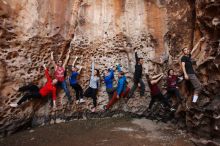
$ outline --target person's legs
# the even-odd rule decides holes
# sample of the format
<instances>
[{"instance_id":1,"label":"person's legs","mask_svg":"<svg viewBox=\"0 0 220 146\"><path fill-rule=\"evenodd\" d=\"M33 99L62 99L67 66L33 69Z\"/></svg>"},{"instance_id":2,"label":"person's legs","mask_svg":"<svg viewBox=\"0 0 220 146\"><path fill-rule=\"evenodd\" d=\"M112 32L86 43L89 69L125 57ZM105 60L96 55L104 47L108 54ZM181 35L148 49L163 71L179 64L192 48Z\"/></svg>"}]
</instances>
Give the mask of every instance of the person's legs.
<instances>
[{"instance_id":1,"label":"person's legs","mask_svg":"<svg viewBox=\"0 0 220 146\"><path fill-rule=\"evenodd\" d=\"M163 93L161 93L157 95L159 100L165 105L163 106L166 106L170 108L171 108L171 106L168 101L162 94Z\"/></svg>"},{"instance_id":2,"label":"person's legs","mask_svg":"<svg viewBox=\"0 0 220 146\"><path fill-rule=\"evenodd\" d=\"M182 97L181 98L180 93L178 89L176 88L174 91L175 96L176 96L178 104L179 103L181 103Z\"/></svg>"},{"instance_id":3,"label":"person's legs","mask_svg":"<svg viewBox=\"0 0 220 146\"><path fill-rule=\"evenodd\" d=\"M106 109L109 109L112 105L116 103L118 99L117 96L117 92L115 92L114 91L113 96L112 98L106 106Z\"/></svg>"},{"instance_id":4,"label":"person's legs","mask_svg":"<svg viewBox=\"0 0 220 146\"><path fill-rule=\"evenodd\" d=\"M166 97L168 101L171 99L174 94L173 90L171 89L167 89L167 92Z\"/></svg>"},{"instance_id":5,"label":"person's legs","mask_svg":"<svg viewBox=\"0 0 220 146\"><path fill-rule=\"evenodd\" d=\"M148 109L151 109L156 100L156 96L151 96L151 99Z\"/></svg>"},{"instance_id":6,"label":"person's legs","mask_svg":"<svg viewBox=\"0 0 220 146\"><path fill-rule=\"evenodd\" d=\"M93 100L93 103L95 109L97 105L97 93L98 89L92 89L92 96L91 96Z\"/></svg>"},{"instance_id":7,"label":"person's legs","mask_svg":"<svg viewBox=\"0 0 220 146\"><path fill-rule=\"evenodd\" d=\"M90 86L89 89L88 87L84 93L84 96L87 97L91 97L92 95L92 88Z\"/></svg>"},{"instance_id":8,"label":"person's legs","mask_svg":"<svg viewBox=\"0 0 220 146\"><path fill-rule=\"evenodd\" d=\"M76 100L79 100L79 91L76 85L72 85L72 87L75 91L76 95Z\"/></svg>"},{"instance_id":9,"label":"person's legs","mask_svg":"<svg viewBox=\"0 0 220 146\"><path fill-rule=\"evenodd\" d=\"M77 86L79 93L79 98L82 99L83 99L83 89L82 88L78 83Z\"/></svg>"},{"instance_id":10,"label":"person's legs","mask_svg":"<svg viewBox=\"0 0 220 146\"><path fill-rule=\"evenodd\" d=\"M134 82L134 83L129 93L129 98L131 98L132 97L134 93L137 88L138 84L138 82Z\"/></svg>"},{"instance_id":11,"label":"person's legs","mask_svg":"<svg viewBox=\"0 0 220 146\"><path fill-rule=\"evenodd\" d=\"M115 87L111 88L106 89L107 95L108 93L109 101L111 100L114 93L116 89Z\"/></svg>"},{"instance_id":12,"label":"person's legs","mask_svg":"<svg viewBox=\"0 0 220 146\"><path fill-rule=\"evenodd\" d=\"M144 96L145 90L145 85L142 79L141 78L139 82L141 86L140 96Z\"/></svg>"},{"instance_id":13,"label":"person's legs","mask_svg":"<svg viewBox=\"0 0 220 146\"><path fill-rule=\"evenodd\" d=\"M198 79L195 74L190 74L188 75L190 80L190 81L192 84L194 88L193 102L192 100L192 102L196 103L200 92L202 88L201 85L200 81Z\"/></svg>"},{"instance_id":14,"label":"person's legs","mask_svg":"<svg viewBox=\"0 0 220 146\"><path fill-rule=\"evenodd\" d=\"M71 96L68 88L67 85L66 81L64 80L62 83L62 87L65 93L68 98L69 103L70 102L72 97Z\"/></svg>"},{"instance_id":15,"label":"person's legs","mask_svg":"<svg viewBox=\"0 0 220 146\"><path fill-rule=\"evenodd\" d=\"M33 98L41 98L41 96L39 92L32 92L34 93L26 94L19 100L17 104L20 105L27 100L29 100Z\"/></svg>"},{"instance_id":16,"label":"person's legs","mask_svg":"<svg viewBox=\"0 0 220 146\"><path fill-rule=\"evenodd\" d=\"M121 93L120 97L127 97L129 93L130 89L129 87L126 87L125 91Z\"/></svg>"},{"instance_id":17,"label":"person's legs","mask_svg":"<svg viewBox=\"0 0 220 146\"><path fill-rule=\"evenodd\" d=\"M25 92L26 91L35 92L39 91L39 87L33 84L28 84L30 85L23 86L18 89L19 92Z\"/></svg>"}]
</instances>

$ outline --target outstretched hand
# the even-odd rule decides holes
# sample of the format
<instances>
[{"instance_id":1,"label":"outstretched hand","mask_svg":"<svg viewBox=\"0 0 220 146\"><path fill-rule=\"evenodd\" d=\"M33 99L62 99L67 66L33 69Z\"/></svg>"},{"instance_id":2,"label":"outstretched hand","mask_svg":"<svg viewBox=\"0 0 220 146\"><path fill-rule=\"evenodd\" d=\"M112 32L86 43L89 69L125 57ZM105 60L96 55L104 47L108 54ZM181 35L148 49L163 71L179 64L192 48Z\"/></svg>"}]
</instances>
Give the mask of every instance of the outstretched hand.
<instances>
[{"instance_id":1,"label":"outstretched hand","mask_svg":"<svg viewBox=\"0 0 220 146\"><path fill-rule=\"evenodd\" d=\"M43 67L46 71L46 64L44 62Z\"/></svg>"},{"instance_id":2,"label":"outstretched hand","mask_svg":"<svg viewBox=\"0 0 220 146\"><path fill-rule=\"evenodd\" d=\"M54 60L53 53L52 51L51 54L51 60Z\"/></svg>"},{"instance_id":3,"label":"outstretched hand","mask_svg":"<svg viewBox=\"0 0 220 146\"><path fill-rule=\"evenodd\" d=\"M68 49L68 54L72 53L71 52L71 49Z\"/></svg>"},{"instance_id":4,"label":"outstretched hand","mask_svg":"<svg viewBox=\"0 0 220 146\"><path fill-rule=\"evenodd\" d=\"M203 37L200 39L200 43L201 42L205 41L205 37Z\"/></svg>"}]
</instances>

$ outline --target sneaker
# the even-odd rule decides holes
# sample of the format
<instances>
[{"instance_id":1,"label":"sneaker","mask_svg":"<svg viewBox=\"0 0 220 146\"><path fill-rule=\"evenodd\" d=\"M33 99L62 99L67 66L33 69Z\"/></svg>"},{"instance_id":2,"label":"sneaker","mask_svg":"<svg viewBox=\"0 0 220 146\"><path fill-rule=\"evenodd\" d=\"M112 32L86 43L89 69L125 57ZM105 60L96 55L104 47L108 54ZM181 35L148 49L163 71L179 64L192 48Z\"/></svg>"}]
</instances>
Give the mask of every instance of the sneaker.
<instances>
[{"instance_id":1,"label":"sneaker","mask_svg":"<svg viewBox=\"0 0 220 146\"><path fill-rule=\"evenodd\" d=\"M164 104L160 104L162 108L165 108Z\"/></svg>"},{"instance_id":2,"label":"sneaker","mask_svg":"<svg viewBox=\"0 0 220 146\"><path fill-rule=\"evenodd\" d=\"M171 108L170 107L170 111L175 111L177 109Z\"/></svg>"},{"instance_id":3,"label":"sneaker","mask_svg":"<svg viewBox=\"0 0 220 146\"><path fill-rule=\"evenodd\" d=\"M10 106L13 107L17 107L19 105L16 103L11 103Z\"/></svg>"},{"instance_id":4,"label":"sneaker","mask_svg":"<svg viewBox=\"0 0 220 146\"><path fill-rule=\"evenodd\" d=\"M79 104L79 100L76 100L76 104Z\"/></svg>"},{"instance_id":5,"label":"sneaker","mask_svg":"<svg viewBox=\"0 0 220 146\"><path fill-rule=\"evenodd\" d=\"M104 112L107 112L108 110L105 104L103 107Z\"/></svg>"},{"instance_id":6,"label":"sneaker","mask_svg":"<svg viewBox=\"0 0 220 146\"><path fill-rule=\"evenodd\" d=\"M84 99L79 99L81 100L78 102L83 103L86 101Z\"/></svg>"},{"instance_id":7,"label":"sneaker","mask_svg":"<svg viewBox=\"0 0 220 146\"><path fill-rule=\"evenodd\" d=\"M215 115L214 118L214 119L218 120L216 119L220 119L220 113L219 115Z\"/></svg>"},{"instance_id":8,"label":"sneaker","mask_svg":"<svg viewBox=\"0 0 220 146\"><path fill-rule=\"evenodd\" d=\"M92 114L93 113L96 112L96 108L95 107L91 109Z\"/></svg>"}]
</instances>

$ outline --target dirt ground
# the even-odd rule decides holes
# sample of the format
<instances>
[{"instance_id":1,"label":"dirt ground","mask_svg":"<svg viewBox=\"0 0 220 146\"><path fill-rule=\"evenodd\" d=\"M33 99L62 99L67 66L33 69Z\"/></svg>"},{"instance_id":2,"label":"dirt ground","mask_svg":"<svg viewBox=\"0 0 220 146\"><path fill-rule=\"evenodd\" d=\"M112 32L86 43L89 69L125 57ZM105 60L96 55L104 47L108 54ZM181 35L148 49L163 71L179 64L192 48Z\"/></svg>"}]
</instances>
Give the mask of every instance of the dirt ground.
<instances>
[{"instance_id":1,"label":"dirt ground","mask_svg":"<svg viewBox=\"0 0 220 146\"><path fill-rule=\"evenodd\" d=\"M126 119L113 118L109 119L100 119L88 120L72 121L67 123L63 123L52 125L40 127L23 131L17 133L7 137L0 140L0 146L194 146L189 140L187 136L182 132L165 123L157 123L153 121L145 119Z\"/></svg>"}]
</instances>

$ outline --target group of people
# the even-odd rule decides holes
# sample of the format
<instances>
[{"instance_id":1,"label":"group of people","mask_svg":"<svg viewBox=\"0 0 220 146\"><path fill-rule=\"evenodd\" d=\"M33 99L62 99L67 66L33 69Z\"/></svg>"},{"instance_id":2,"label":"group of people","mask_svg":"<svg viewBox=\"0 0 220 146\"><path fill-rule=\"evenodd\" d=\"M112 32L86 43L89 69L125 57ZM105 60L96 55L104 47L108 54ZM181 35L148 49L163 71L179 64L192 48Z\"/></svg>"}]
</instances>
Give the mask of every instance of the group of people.
<instances>
[{"instance_id":1,"label":"group of people","mask_svg":"<svg viewBox=\"0 0 220 146\"><path fill-rule=\"evenodd\" d=\"M116 87L113 86L114 78L114 67L111 67L105 70L104 71L103 79L106 87L106 91L108 95L109 101L107 105L103 107L106 110L110 109L114 103L118 102L118 99L123 97L132 98L135 91L139 86L140 90L140 96L144 96L145 92L145 85L142 78L143 76L143 67L144 59L139 57L135 49L135 58L136 62L133 80L133 85L130 90L128 86L125 74L122 70L120 64L115 65L118 72L118 79ZM40 88L36 85L32 84L19 88L19 92L25 92L24 96L16 103L11 103L10 106L12 107L16 107L20 105L24 102L33 98L40 98L48 96L50 94L52 94L53 103L53 107L56 107L56 102L57 88L62 88L67 96L69 102L72 103L73 99L68 88L65 76L65 70L70 54L70 49L63 64L62 60L60 60L56 63L54 60L53 53L51 53L51 59L54 66L55 71L54 75L54 79L52 79L46 66L47 65L43 65L45 71L45 75L47 79L46 84ZM175 73L173 69L169 69L167 79L167 98L163 95L158 85L158 84L164 75L163 73L153 76L146 74L147 83L149 87L151 95L151 100L148 108L150 111L155 101L160 101L164 107L168 107L172 111L176 110L169 104L169 100L172 96L176 96L178 103L180 103L182 99L177 85L178 77ZM75 90L76 98L76 104L83 103L85 102L84 97L92 97L93 103L92 112L96 112L97 102L97 96L98 90L100 86L100 74L99 70L95 68L95 63L93 58L92 61L91 74L89 86L83 93L83 90L79 83L77 78L80 73L82 66L81 65L78 69L75 65L78 58L77 56L72 64L71 74L69 76L69 82L71 87ZM184 76L185 79L190 81L195 89L192 102L197 102L198 96L201 89L201 84L196 76L193 68L191 59L191 55L188 48L182 48L183 55L181 59L181 64Z\"/></svg>"}]
</instances>

